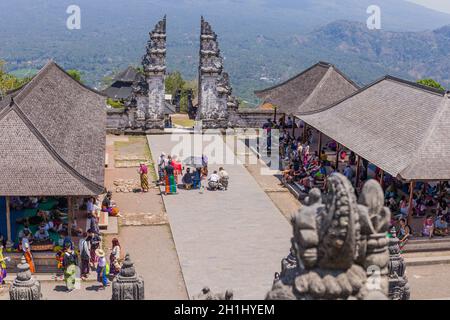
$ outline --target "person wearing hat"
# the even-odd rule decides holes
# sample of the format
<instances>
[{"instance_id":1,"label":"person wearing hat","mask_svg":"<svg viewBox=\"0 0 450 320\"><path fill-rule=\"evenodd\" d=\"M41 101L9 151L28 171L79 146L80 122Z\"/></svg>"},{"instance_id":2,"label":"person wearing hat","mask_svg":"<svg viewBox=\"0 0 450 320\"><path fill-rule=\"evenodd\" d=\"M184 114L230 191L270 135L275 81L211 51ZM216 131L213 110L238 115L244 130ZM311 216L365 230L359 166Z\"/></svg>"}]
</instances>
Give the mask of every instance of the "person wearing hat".
<instances>
[{"instance_id":1,"label":"person wearing hat","mask_svg":"<svg viewBox=\"0 0 450 320\"><path fill-rule=\"evenodd\" d=\"M104 289L108 286L107 271L107 263L104 250L98 248L95 252L97 257L98 257L97 276L97 281L103 284L103 289Z\"/></svg>"}]
</instances>

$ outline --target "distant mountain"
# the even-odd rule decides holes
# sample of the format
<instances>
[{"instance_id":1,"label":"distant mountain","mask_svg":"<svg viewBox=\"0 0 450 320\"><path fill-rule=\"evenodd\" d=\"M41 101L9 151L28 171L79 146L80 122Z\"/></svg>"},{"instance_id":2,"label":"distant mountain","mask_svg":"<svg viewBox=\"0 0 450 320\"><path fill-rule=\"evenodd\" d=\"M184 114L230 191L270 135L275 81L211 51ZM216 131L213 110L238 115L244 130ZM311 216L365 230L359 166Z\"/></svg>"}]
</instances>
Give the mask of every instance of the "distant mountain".
<instances>
[{"instance_id":1,"label":"distant mountain","mask_svg":"<svg viewBox=\"0 0 450 320\"><path fill-rule=\"evenodd\" d=\"M426 76L434 77L445 85L450 86L448 62L449 27L440 28L450 24L450 15L431 10L403 0L376 0L381 9L382 31L369 31L364 24L368 16L366 9L374 0L136 0L78 0L74 3L81 7L82 30L70 31L65 26L67 17L66 8L75 1L69 0L0 0L0 58L6 59L11 70L23 75L29 70L35 70L42 66L48 58L53 58L65 68L81 69L85 80L92 85L99 85L100 80L107 74L124 68L130 64L138 64L143 54L149 31L165 13L168 17L168 70L180 70L186 78L195 79L197 73L200 14L204 15L218 34L226 68L230 74L236 94L255 102L252 91L286 79L319 60L325 60L336 64L358 82L366 83L387 72L413 79Z\"/></svg>"}]
</instances>

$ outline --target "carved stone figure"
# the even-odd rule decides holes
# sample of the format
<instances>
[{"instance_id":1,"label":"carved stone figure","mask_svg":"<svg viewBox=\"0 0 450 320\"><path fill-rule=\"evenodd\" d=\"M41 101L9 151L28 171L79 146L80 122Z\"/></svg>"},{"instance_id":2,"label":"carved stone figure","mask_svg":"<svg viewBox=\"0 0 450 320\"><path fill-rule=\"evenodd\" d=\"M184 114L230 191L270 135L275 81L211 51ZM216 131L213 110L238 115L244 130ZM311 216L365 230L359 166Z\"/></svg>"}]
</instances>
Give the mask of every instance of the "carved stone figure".
<instances>
[{"instance_id":1,"label":"carved stone figure","mask_svg":"<svg viewBox=\"0 0 450 320\"><path fill-rule=\"evenodd\" d=\"M193 300L233 300L233 292L230 290L228 290L224 293L215 294L211 292L210 288L206 287L205 287L199 295L192 297Z\"/></svg>"},{"instance_id":2,"label":"carved stone figure","mask_svg":"<svg viewBox=\"0 0 450 320\"><path fill-rule=\"evenodd\" d=\"M144 300L144 280L136 274L133 262L131 260L129 254L127 254L124 261L120 272L118 276L113 280L112 287L112 300Z\"/></svg>"},{"instance_id":3,"label":"carved stone figure","mask_svg":"<svg viewBox=\"0 0 450 320\"><path fill-rule=\"evenodd\" d=\"M399 244L399 239L397 238L395 228L392 228L390 232L391 236L389 240L389 249L390 259L388 267L389 271L389 298L392 300L410 300L410 291L409 287L408 280L405 274L406 268L401 252Z\"/></svg>"},{"instance_id":4,"label":"carved stone figure","mask_svg":"<svg viewBox=\"0 0 450 320\"><path fill-rule=\"evenodd\" d=\"M19 271L14 281L9 290L10 300L40 300L42 296L40 283L32 277L29 266L24 257L22 257L21 262L18 266Z\"/></svg>"},{"instance_id":5,"label":"carved stone figure","mask_svg":"<svg viewBox=\"0 0 450 320\"><path fill-rule=\"evenodd\" d=\"M389 260L387 248L388 241L387 232L390 220L390 210L383 206L384 195L381 188L377 182L373 180L368 181L364 186L360 197L357 201L353 187L345 176L335 173L329 177L327 185L328 191L322 202L321 192L317 189L312 189L309 194L306 203L292 219L293 232L292 243L292 255L295 255L297 266L287 264L285 259L282 263L282 271L279 276L274 282L272 290L268 294L266 299L296 299L300 300L321 299L387 299L388 289L387 269Z\"/></svg>"},{"instance_id":6,"label":"carved stone figure","mask_svg":"<svg viewBox=\"0 0 450 320\"><path fill-rule=\"evenodd\" d=\"M232 96L232 89L230 85L228 73L223 72L223 60L220 51L216 33L212 30L211 26L202 16L201 21L200 52L199 79L199 111L197 114L197 120L201 120L204 128L226 128L230 125L229 120L229 111L233 110L237 110L239 104L236 98Z\"/></svg>"}]
</instances>

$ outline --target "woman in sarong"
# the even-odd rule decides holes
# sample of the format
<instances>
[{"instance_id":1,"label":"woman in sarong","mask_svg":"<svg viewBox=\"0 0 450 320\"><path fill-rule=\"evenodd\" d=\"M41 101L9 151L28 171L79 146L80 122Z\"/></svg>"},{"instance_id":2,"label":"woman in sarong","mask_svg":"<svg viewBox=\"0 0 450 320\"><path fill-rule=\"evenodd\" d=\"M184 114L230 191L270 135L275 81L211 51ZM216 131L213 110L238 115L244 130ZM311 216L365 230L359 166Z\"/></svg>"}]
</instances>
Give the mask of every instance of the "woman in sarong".
<instances>
[{"instance_id":1,"label":"woman in sarong","mask_svg":"<svg viewBox=\"0 0 450 320\"><path fill-rule=\"evenodd\" d=\"M30 268L30 272L33 273L35 273L35 267L32 255L29 241L29 237L31 237L31 235L29 231L27 230L24 231L24 236L22 239L22 249L24 253L24 256Z\"/></svg>"},{"instance_id":2,"label":"woman in sarong","mask_svg":"<svg viewBox=\"0 0 450 320\"><path fill-rule=\"evenodd\" d=\"M173 194L177 192L177 187L175 182L174 171L173 163L171 160L165 168L165 190L166 194Z\"/></svg>"},{"instance_id":3,"label":"woman in sarong","mask_svg":"<svg viewBox=\"0 0 450 320\"><path fill-rule=\"evenodd\" d=\"M148 168L144 163L140 163L139 173L140 175L141 188L143 192L147 192L149 191L148 176Z\"/></svg>"},{"instance_id":4,"label":"woman in sarong","mask_svg":"<svg viewBox=\"0 0 450 320\"><path fill-rule=\"evenodd\" d=\"M66 284L67 291L71 291L75 288L76 274L78 262L78 258L77 255L71 246L71 242L67 242L66 245L63 257L64 279L64 280Z\"/></svg>"},{"instance_id":5,"label":"woman in sarong","mask_svg":"<svg viewBox=\"0 0 450 320\"><path fill-rule=\"evenodd\" d=\"M121 247L118 239L114 238L112 241L112 247L110 257L110 275L114 277L120 273L121 265Z\"/></svg>"},{"instance_id":6,"label":"woman in sarong","mask_svg":"<svg viewBox=\"0 0 450 320\"><path fill-rule=\"evenodd\" d=\"M6 260L9 258L5 258L3 255L3 246L4 245L0 244L0 285L4 283L4 279L5 279L7 275L6 268Z\"/></svg>"}]
</instances>

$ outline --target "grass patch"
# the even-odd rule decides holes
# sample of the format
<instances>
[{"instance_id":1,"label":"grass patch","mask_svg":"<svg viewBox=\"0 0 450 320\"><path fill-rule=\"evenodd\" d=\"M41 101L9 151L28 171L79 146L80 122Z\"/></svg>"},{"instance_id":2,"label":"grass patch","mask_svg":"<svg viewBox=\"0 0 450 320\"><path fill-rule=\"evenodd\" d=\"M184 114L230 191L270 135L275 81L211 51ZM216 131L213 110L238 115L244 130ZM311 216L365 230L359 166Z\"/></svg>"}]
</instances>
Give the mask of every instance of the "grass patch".
<instances>
[{"instance_id":1,"label":"grass patch","mask_svg":"<svg viewBox=\"0 0 450 320\"><path fill-rule=\"evenodd\" d=\"M195 125L195 120L188 119L182 118L177 118L173 117L172 119L172 123L176 125L184 127L191 128Z\"/></svg>"}]
</instances>

